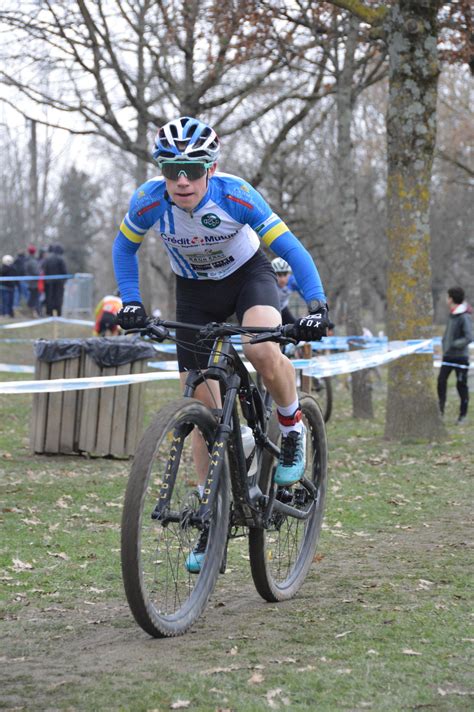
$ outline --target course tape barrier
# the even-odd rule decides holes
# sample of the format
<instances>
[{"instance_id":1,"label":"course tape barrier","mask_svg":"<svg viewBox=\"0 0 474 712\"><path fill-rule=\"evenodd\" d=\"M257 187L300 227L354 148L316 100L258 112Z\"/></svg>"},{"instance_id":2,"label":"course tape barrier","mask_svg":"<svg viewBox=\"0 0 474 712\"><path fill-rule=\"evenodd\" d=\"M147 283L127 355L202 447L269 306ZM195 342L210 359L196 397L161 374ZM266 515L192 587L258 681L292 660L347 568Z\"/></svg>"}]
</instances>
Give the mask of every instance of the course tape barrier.
<instances>
[{"instance_id":1,"label":"course tape barrier","mask_svg":"<svg viewBox=\"0 0 474 712\"><path fill-rule=\"evenodd\" d=\"M0 363L0 372L24 373L34 373L35 369L34 366Z\"/></svg>"},{"instance_id":2,"label":"course tape barrier","mask_svg":"<svg viewBox=\"0 0 474 712\"><path fill-rule=\"evenodd\" d=\"M427 349L432 345L432 339L418 341L414 343L401 342L399 341L387 343L385 347L374 347L370 349L359 350L327 356L321 356L313 360L311 364L303 369L303 375L321 378L348 373L369 368L374 368L402 357L416 353L427 353Z\"/></svg>"},{"instance_id":3,"label":"course tape barrier","mask_svg":"<svg viewBox=\"0 0 474 712\"><path fill-rule=\"evenodd\" d=\"M52 317L39 318L30 320L23 322L0 324L0 329L10 329L25 328L51 323L58 323L80 325L89 326L93 327L95 323L91 320L69 319L64 317L50 316ZM31 340L35 342L36 338Z\"/></svg>"},{"instance_id":4,"label":"course tape barrier","mask_svg":"<svg viewBox=\"0 0 474 712\"><path fill-rule=\"evenodd\" d=\"M159 373L128 374L113 376L99 376L86 378L27 381L0 382L0 393L45 393L72 390L83 390L95 388L112 387L137 383L169 379L178 379L180 374L176 371L164 371ZM319 357L303 367L303 374L318 377L325 377L377 366L424 349L428 345L430 340L425 340L414 344L400 346L400 342L396 342L395 348L383 352L378 348L371 351L356 351L343 354L337 354L330 357ZM303 366L296 361L295 367ZM248 368L252 368L249 363Z\"/></svg>"},{"instance_id":5,"label":"course tape barrier","mask_svg":"<svg viewBox=\"0 0 474 712\"><path fill-rule=\"evenodd\" d=\"M86 390L96 388L114 387L152 381L175 379L179 378L179 372L162 372L158 373L128 374L124 375L68 379L58 379L44 380L0 382L0 393L6 394L19 393L49 393L76 390Z\"/></svg>"},{"instance_id":6,"label":"course tape barrier","mask_svg":"<svg viewBox=\"0 0 474 712\"><path fill-rule=\"evenodd\" d=\"M30 275L26 276L24 275L12 276L0 277L0 282L9 282L13 281L16 282L20 281L45 280L64 280L73 278L76 276L73 274L45 275L39 274L41 275Z\"/></svg>"}]
</instances>

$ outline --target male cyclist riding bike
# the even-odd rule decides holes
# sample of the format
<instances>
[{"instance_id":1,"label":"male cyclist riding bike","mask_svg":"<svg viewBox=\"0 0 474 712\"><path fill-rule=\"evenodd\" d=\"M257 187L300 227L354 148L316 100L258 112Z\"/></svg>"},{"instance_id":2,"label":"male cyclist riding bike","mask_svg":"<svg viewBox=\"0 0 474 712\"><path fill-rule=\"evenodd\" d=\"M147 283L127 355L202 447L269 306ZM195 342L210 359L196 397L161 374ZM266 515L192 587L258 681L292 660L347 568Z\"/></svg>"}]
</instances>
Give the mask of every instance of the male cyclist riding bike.
<instances>
[{"instance_id":1,"label":"male cyclist riding bike","mask_svg":"<svg viewBox=\"0 0 474 712\"><path fill-rule=\"evenodd\" d=\"M326 299L319 274L309 253L253 187L241 178L217 171L220 142L214 129L194 117L181 117L162 126L156 135L153 157L164 175L147 181L135 192L113 247L114 268L124 307L116 317L123 329L143 328L147 316L140 296L138 263L136 253L147 231L152 228L165 246L176 280L177 321L202 325L212 321L225 321L235 312L241 325L270 327L281 324L280 306L275 273L260 247L260 240L276 254L288 262L308 305L308 315L295 323L295 338L302 340L317 339L326 334L328 319ZM258 344L244 344L245 355L261 376L276 405L282 435L281 454L275 477L277 485L290 486L302 477L305 467L305 431L299 407L294 368L276 343L266 342ZM177 357L183 386L189 369L206 368L209 352L196 344L197 333L177 329ZM215 380L201 384L196 390L195 396L211 408L220 406L219 385ZM208 464L206 445L197 434L194 454L200 482L199 490L202 495ZM198 570L205 551L205 542L198 542L195 559L187 563L189 570Z\"/></svg>"}]
</instances>

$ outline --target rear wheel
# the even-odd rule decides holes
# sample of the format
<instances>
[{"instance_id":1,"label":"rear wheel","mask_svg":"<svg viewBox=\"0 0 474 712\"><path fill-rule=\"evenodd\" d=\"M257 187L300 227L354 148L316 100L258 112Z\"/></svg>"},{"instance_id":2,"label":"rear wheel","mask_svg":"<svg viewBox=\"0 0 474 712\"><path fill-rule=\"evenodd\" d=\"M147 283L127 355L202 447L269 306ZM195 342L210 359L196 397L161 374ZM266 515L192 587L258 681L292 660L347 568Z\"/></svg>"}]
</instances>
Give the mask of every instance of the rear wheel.
<instances>
[{"instance_id":1,"label":"rear wheel","mask_svg":"<svg viewBox=\"0 0 474 712\"><path fill-rule=\"evenodd\" d=\"M196 491L197 480L192 444L196 438L203 438L210 454L216 428L216 421L210 410L198 401L190 398L183 398L161 410L145 433L136 452L126 491L122 522L122 573L128 603L138 624L152 636L159 637L180 635L190 627L202 612L214 588L222 559L227 535L229 506L228 468L226 458L220 473L219 486L209 522L208 542L200 573L189 573L186 562L203 531L196 526L195 518L201 503Z\"/></svg>"},{"instance_id":2,"label":"rear wheel","mask_svg":"<svg viewBox=\"0 0 474 712\"><path fill-rule=\"evenodd\" d=\"M267 529L249 528L249 550L252 575L257 590L262 597L273 602L290 599L295 595L301 586L312 563L322 524L327 483L327 444L324 421L320 409L314 399L306 394L300 394L300 402L304 423L307 429L306 471L304 476L315 486L316 494L312 496L305 487L299 483L289 488L278 488L276 498L297 509L307 510L312 500L313 504L309 518L301 520L274 510ZM258 484L264 494L269 495L273 486L273 474L278 461L265 450ZM273 415L269 428L269 436L276 444L280 436L276 419Z\"/></svg>"},{"instance_id":3,"label":"rear wheel","mask_svg":"<svg viewBox=\"0 0 474 712\"><path fill-rule=\"evenodd\" d=\"M320 407L325 422L329 421L332 411L332 405L333 399L331 379L329 377L323 378L319 378L313 377L311 385L311 390Z\"/></svg>"}]
</instances>

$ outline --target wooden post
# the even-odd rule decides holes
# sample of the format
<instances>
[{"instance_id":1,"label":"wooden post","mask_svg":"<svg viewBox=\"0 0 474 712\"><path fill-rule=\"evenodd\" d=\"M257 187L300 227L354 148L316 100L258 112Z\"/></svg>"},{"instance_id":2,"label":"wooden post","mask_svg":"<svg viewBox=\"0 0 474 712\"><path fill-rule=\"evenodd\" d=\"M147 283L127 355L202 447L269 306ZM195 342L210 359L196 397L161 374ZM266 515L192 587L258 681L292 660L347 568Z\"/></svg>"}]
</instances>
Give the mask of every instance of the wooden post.
<instances>
[{"instance_id":1,"label":"wooden post","mask_svg":"<svg viewBox=\"0 0 474 712\"><path fill-rule=\"evenodd\" d=\"M301 390L309 394L311 393L312 383L312 376L307 376L302 374L301 379ZM303 358L307 359L311 359L312 355L312 349L311 344L307 342L303 344Z\"/></svg>"}]
</instances>

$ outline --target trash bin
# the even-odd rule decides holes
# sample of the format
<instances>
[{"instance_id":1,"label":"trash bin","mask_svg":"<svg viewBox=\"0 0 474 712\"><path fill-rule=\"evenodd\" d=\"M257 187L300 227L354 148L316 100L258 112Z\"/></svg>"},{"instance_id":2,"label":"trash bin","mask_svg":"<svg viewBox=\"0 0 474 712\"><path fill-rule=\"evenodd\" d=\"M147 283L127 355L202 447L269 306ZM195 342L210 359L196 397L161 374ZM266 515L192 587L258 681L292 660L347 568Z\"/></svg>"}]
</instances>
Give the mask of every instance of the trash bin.
<instances>
[{"instance_id":1,"label":"trash bin","mask_svg":"<svg viewBox=\"0 0 474 712\"><path fill-rule=\"evenodd\" d=\"M63 391L57 393L39 394L34 395L31 434L31 449L37 453L60 453L64 454L85 453L97 456L129 457L134 454L141 432L143 421L143 384L136 384L94 389ZM155 353L153 347L137 338L123 337L101 338L97 337L83 340L40 340L35 343L36 362L35 377L44 380L63 378L123 375L146 372L146 363Z\"/></svg>"}]
</instances>

